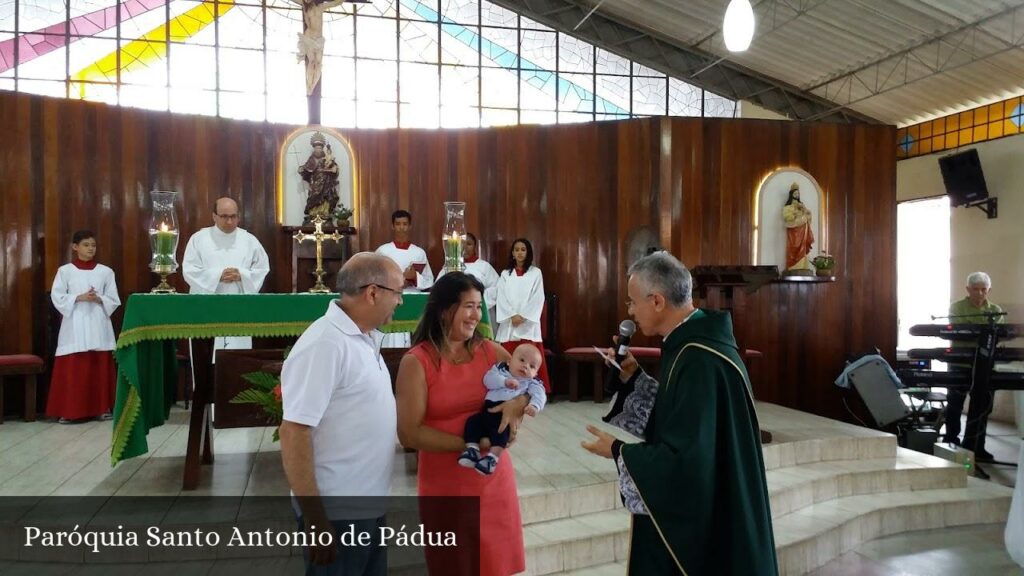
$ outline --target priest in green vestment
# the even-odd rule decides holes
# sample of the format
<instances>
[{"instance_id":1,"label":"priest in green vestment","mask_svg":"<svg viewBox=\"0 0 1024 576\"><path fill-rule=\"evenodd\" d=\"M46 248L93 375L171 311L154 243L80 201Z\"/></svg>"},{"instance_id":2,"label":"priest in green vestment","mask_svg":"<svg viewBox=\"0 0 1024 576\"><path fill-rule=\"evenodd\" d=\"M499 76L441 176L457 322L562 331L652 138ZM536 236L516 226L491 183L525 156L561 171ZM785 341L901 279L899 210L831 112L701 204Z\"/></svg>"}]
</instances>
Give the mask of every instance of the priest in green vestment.
<instances>
[{"instance_id":1,"label":"priest in green vestment","mask_svg":"<svg viewBox=\"0 0 1024 576\"><path fill-rule=\"evenodd\" d=\"M626 384L618 393L627 395L618 414L609 414L611 422L645 440L638 443L625 443L590 425L587 430L597 438L582 445L593 453L614 459L619 470L619 486L626 508L633 514L628 574L640 576L675 575L776 575L778 571L760 436L747 373L739 356L729 313L695 309L691 299L692 281L688 269L666 251L639 259L629 270L627 310L645 334L663 336L660 374L657 380L638 369L634 358L627 356L620 376Z\"/></svg>"}]
</instances>

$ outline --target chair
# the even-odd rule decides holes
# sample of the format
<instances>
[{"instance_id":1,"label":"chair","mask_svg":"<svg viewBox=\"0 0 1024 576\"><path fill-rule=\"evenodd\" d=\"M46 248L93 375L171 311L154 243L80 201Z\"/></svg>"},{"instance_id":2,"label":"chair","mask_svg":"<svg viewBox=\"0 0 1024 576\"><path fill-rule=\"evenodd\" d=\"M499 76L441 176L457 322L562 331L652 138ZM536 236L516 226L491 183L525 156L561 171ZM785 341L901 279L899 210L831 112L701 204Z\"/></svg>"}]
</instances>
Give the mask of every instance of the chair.
<instances>
[{"instance_id":1,"label":"chair","mask_svg":"<svg viewBox=\"0 0 1024 576\"><path fill-rule=\"evenodd\" d=\"M45 371L45 364L42 358L31 354L16 354L14 355L0 355L0 424L2 424L4 412L3 395L4 379L9 376L24 376L25 396L24 421L29 422L36 421L36 397L37 375Z\"/></svg>"}]
</instances>

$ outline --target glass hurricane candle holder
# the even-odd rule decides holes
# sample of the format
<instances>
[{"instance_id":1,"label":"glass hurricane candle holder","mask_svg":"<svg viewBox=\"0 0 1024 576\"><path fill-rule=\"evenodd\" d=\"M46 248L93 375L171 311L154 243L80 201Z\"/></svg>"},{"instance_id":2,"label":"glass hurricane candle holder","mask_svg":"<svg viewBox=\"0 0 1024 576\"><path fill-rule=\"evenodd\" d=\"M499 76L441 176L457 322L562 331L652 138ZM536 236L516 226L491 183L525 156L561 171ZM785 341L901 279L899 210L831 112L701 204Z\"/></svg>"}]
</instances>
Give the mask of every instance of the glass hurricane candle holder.
<instances>
[{"instance_id":1,"label":"glass hurricane candle holder","mask_svg":"<svg viewBox=\"0 0 1024 576\"><path fill-rule=\"evenodd\" d=\"M466 202L445 202L446 219L442 235L442 241L445 257L444 267L449 271L465 271L463 248L466 237L465 222Z\"/></svg>"},{"instance_id":2,"label":"glass hurricane candle holder","mask_svg":"<svg viewBox=\"0 0 1024 576\"><path fill-rule=\"evenodd\" d=\"M167 276L176 272L178 268L176 257L179 235L174 204L177 193L172 191L151 191L152 207L152 217L148 232L152 254L150 269L161 277L160 284L151 290L152 293L173 293L177 291L167 283Z\"/></svg>"}]
</instances>

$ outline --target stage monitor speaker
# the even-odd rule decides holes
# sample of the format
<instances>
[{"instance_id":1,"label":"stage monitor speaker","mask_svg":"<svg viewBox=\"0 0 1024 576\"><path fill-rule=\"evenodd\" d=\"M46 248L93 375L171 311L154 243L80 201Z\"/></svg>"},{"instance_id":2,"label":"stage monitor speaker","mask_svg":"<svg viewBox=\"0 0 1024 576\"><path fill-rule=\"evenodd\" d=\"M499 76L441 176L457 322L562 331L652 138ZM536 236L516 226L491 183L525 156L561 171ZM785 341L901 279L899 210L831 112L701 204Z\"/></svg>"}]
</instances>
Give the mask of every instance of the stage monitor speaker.
<instances>
[{"instance_id":1,"label":"stage monitor speaker","mask_svg":"<svg viewBox=\"0 0 1024 576\"><path fill-rule=\"evenodd\" d=\"M880 428L904 419L910 414L909 408L905 405L901 396L898 391L898 382L894 380L883 360L874 360L863 365L850 372L849 379L853 387L861 397L872 417Z\"/></svg>"}]
</instances>

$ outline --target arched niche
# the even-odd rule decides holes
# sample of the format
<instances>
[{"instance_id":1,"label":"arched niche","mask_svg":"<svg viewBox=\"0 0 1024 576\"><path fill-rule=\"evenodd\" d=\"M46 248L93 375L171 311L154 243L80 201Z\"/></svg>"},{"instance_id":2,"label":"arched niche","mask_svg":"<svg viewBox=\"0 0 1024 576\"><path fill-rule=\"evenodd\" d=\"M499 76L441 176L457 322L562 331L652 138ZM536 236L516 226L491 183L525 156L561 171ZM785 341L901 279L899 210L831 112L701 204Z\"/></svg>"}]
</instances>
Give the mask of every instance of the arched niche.
<instances>
[{"instance_id":1,"label":"arched niche","mask_svg":"<svg viewBox=\"0 0 1024 576\"><path fill-rule=\"evenodd\" d=\"M755 205L754 262L759 265L777 265L780 272L786 270L786 230L783 219L783 208L788 198L791 187L796 184L800 192L800 200L811 213L811 229L814 235L814 242L808 257L809 261L822 252L827 252L827 228L826 224L827 204L827 197L815 178L802 169L794 167L786 167L775 170L763 180L757 192Z\"/></svg>"}]
</instances>

